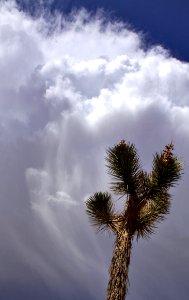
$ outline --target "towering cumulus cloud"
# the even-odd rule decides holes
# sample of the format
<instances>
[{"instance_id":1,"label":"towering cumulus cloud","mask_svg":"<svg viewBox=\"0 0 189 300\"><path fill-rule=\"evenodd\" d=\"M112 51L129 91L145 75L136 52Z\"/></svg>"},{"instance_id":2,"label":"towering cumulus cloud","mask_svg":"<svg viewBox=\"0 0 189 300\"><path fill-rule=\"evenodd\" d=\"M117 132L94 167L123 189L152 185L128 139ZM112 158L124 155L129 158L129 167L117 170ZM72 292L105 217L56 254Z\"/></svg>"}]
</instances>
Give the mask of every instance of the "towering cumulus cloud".
<instances>
[{"instance_id":1,"label":"towering cumulus cloud","mask_svg":"<svg viewBox=\"0 0 189 300\"><path fill-rule=\"evenodd\" d=\"M68 19L60 15L34 18L23 12L11 1L3 1L0 5L0 241L0 298L8 300L32 299L95 300L103 299L107 278L107 270L112 249L112 240L107 237L106 241L94 234L85 214L84 201L88 194L108 188L104 161L105 149L123 138L137 144L144 168L149 171L153 153L172 140L176 146L176 151L185 161L185 175L181 184L174 192L174 198L171 217L159 230L150 243L142 242L134 253L131 268L131 286L128 300L141 299L179 299L186 300L188 292L187 278L189 275L187 246L189 242L188 227L187 181L188 169L187 155L189 148L189 65L172 58L160 45L144 51L141 36L129 30L123 24L107 22L100 16L92 17L82 10Z\"/></svg>"}]
</instances>

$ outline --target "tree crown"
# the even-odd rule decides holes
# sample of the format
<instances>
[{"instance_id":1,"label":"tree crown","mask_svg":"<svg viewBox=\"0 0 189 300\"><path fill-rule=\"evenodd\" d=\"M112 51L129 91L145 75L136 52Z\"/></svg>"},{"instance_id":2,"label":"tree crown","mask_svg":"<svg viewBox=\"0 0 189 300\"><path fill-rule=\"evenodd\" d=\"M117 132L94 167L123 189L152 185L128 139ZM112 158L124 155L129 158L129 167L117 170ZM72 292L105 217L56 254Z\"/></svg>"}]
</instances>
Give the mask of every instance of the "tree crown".
<instances>
[{"instance_id":1,"label":"tree crown","mask_svg":"<svg viewBox=\"0 0 189 300\"><path fill-rule=\"evenodd\" d=\"M169 189L175 185L181 177L183 168L181 163L173 153L174 147L172 143L165 146L163 151L154 155L152 165L152 171L148 174L142 170L139 160L139 157L135 145L131 143L126 143L125 140L121 140L121 142L108 149L107 152L106 160L108 172L112 178L111 189L114 193L125 197L125 207L123 212L119 213L116 212L111 198L111 194L102 192L96 193L88 199L86 203L87 207L87 212L93 224L99 228L97 229L111 229L116 233L123 228L127 229L132 235L136 234L137 237L143 236L147 236L152 233L158 222L162 221L167 213L169 213L170 201Z\"/></svg>"}]
</instances>

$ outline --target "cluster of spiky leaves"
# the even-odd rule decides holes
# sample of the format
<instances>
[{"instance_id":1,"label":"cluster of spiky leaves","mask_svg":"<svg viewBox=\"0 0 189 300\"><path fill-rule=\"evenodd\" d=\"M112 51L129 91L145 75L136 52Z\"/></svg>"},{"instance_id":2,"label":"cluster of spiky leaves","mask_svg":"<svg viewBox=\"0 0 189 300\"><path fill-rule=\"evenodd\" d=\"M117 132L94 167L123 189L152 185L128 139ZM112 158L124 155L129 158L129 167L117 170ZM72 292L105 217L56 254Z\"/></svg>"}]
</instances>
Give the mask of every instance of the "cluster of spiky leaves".
<instances>
[{"instance_id":1,"label":"cluster of spiky leaves","mask_svg":"<svg viewBox=\"0 0 189 300\"><path fill-rule=\"evenodd\" d=\"M107 193L98 192L91 196L90 196L86 203L87 207L87 212L88 214L92 224L96 226L99 230L103 230L111 226L114 215L114 210L113 203L111 199L111 194Z\"/></svg>"},{"instance_id":2,"label":"cluster of spiky leaves","mask_svg":"<svg viewBox=\"0 0 189 300\"><path fill-rule=\"evenodd\" d=\"M148 237L152 232L153 234L155 227L156 229L157 224L165 219L165 215L169 213L170 203L170 196L165 191L163 195L163 193L155 198L148 200L145 201L145 205L140 209L139 213L138 213L134 223L135 234L137 235L137 238L142 237Z\"/></svg>"},{"instance_id":3,"label":"cluster of spiky leaves","mask_svg":"<svg viewBox=\"0 0 189 300\"><path fill-rule=\"evenodd\" d=\"M129 194L135 196L139 187L140 183L138 179L141 175L141 170L138 157L137 152L134 145L132 143L128 148L123 139L119 144L114 146L115 147L107 149L107 157L106 157L108 172L112 177L113 175L114 180L111 184L111 189L117 194L122 194L120 195Z\"/></svg>"},{"instance_id":4,"label":"cluster of spiky leaves","mask_svg":"<svg viewBox=\"0 0 189 300\"><path fill-rule=\"evenodd\" d=\"M168 189L173 186L174 186L176 182L180 179L181 173L181 165L179 161L173 154L173 143L166 145L165 148L161 154L157 154L154 156L152 172L151 177L152 184L154 188L159 189Z\"/></svg>"},{"instance_id":5,"label":"cluster of spiky leaves","mask_svg":"<svg viewBox=\"0 0 189 300\"><path fill-rule=\"evenodd\" d=\"M172 152L174 148L172 143L167 145L166 145L164 150L160 154L156 153L153 160L153 165L151 174L149 174L149 179L148 184L146 188L146 200L144 201L145 205L141 207L136 222L136 231L137 237L143 236L147 236L155 230L157 223L161 222L169 212L170 204L170 200L169 189L174 186L181 176L182 172L182 165L175 155L174 157L173 152Z\"/></svg>"},{"instance_id":6,"label":"cluster of spiky leaves","mask_svg":"<svg viewBox=\"0 0 189 300\"><path fill-rule=\"evenodd\" d=\"M167 213L169 212L170 202L170 197L168 191L170 187L174 186L176 182L181 178L182 168L180 161L173 154L173 143L166 145L164 150L160 154L156 153L153 158L152 171L149 175L142 170L139 162L139 158L134 144L126 143L125 140L121 140L121 142L113 147L108 149L106 158L108 173L113 177L113 181L111 183L111 189L117 194L125 196L126 194L126 202L125 209L121 214L117 214L114 210L110 194L106 193L96 193L88 199L86 203L87 207L87 212L93 224L102 229L111 228L112 221L121 216L122 222L121 227L127 229L132 235L136 234L139 237L147 236L152 233L158 222L162 221Z\"/></svg>"}]
</instances>

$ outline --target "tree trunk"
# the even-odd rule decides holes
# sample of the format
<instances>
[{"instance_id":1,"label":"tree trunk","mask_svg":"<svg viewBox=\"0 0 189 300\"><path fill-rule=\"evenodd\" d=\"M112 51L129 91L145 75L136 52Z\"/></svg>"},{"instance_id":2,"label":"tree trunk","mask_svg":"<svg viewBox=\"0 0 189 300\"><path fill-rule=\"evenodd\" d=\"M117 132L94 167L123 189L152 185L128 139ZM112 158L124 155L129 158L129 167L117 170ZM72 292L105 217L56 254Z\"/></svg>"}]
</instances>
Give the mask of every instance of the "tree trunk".
<instances>
[{"instance_id":1,"label":"tree trunk","mask_svg":"<svg viewBox=\"0 0 189 300\"><path fill-rule=\"evenodd\" d=\"M107 292L107 300L124 300L125 298L126 293L128 289L128 271L130 262L130 258L132 243L132 239L131 237L126 230L121 230L117 235L115 243L113 255L111 263L109 270L110 278L108 285Z\"/></svg>"}]
</instances>

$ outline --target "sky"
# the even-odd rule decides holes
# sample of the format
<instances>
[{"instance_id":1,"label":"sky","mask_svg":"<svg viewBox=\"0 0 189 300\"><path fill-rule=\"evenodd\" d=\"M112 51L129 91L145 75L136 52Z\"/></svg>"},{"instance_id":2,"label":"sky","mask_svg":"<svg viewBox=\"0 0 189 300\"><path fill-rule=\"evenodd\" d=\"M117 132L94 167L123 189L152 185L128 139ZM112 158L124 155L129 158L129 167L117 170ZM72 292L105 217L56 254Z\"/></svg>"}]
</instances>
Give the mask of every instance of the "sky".
<instances>
[{"instance_id":1,"label":"sky","mask_svg":"<svg viewBox=\"0 0 189 300\"><path fill-rule=\"evenodd\" d=\"M104 10L109 18L116 20L120 20L127 24L132 30L143 33L145 38L145 44L149 46L159 44L171 52L171 55L183 61L189 61L189 43L188 38L189 34L188 17L189 4L187 0L153 0L155 1L147 0L124 0L126 1L116 0L68 0L16 0L24 10L34 14L39 13L39 7L41 6L52 12L59 11L64 12L65 15L69 13L73 10L79 10L82 6L93 14L100 9Z\"/></svg>"},{"instance_id":2,"label":"sky","mask_svg":"<svg viewBox=\"0 0 189 300\"><path fill-rule=\"evenodd\" d=\"M107 148L112 146L123 138L136 144L143 168L150 173L153 154L172 140L175 145L175 152L183 162L184 174L178 186L171 190L172 198L171 214L159 227L149 240L134 241L129 275L130 283L127 300L167 300L188 299L189 255L188 183L189 121L189 66L187 54L188 45L185 37L187 33L186 18L187 5L185 1L172 1L172 6L155 2L159 12L159 19L151 16L152 7L137 6L135 1L124 6L128 16L124 16L123 4L105 1L101 1L105 11L97 10L99 3L72 1L48 1L44 2L18 1L0 1L0 8L0 192L0 295L1 299L12 300L24 299L31 300L97 300L104 299L108 277L108 267L110 263L113 247L114 237L107 234L97 234L91 225L85 212L85 199L94 192L109 190L110 179L107 174L104 159ZM174 23L174 36L171 25L177 10L178 23ZM167 27L163 25L167 19Z\"/></svg>"}]
</instances>

